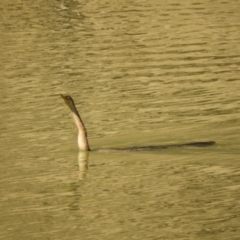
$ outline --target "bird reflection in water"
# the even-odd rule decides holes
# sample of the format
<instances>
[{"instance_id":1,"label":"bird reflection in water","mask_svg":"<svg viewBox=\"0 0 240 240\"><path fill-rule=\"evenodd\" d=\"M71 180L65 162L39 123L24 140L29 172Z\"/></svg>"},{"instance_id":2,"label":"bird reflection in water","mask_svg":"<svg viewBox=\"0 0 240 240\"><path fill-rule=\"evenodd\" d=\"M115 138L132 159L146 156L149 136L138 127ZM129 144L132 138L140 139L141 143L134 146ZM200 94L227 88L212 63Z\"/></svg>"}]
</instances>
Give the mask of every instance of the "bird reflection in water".
<instances>
[{"instance_id":1,"label":"bird reflection in water","mask_svg":"<svg viewBox=\"0 0 240 240\"><path fill-rule=\"evenodd\" d=\"M81 181L86 177L86 173L88 169L88 158L89 152L87 151L79 151L78 158L79 169L78 176L79 181Z\"/></svg>"}]
</instances>

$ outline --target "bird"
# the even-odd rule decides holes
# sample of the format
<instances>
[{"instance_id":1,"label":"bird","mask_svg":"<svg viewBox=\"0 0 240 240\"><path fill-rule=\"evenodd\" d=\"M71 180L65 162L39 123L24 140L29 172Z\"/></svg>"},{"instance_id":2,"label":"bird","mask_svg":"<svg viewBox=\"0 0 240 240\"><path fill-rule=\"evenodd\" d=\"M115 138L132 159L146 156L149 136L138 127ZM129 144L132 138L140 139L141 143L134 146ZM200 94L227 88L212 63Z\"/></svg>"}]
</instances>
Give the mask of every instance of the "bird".
<instances>
[{"instance_id":1,"label":"bird","mask_svg":"<svg viewBox=\"0 0 240 240\"><path fill-rule=\"evenodd\" d=\"M89 143L88 142L87 131L78 111L75 105L74 101L71 96L67 95L66 96L61 94L60 94L67 106L70 108L72 115L73 118L78 130L78 146L80 150L85 151L90 151Z\"/></svg>"},{"instance_id":2,"label":"bird","mask_svg":"<svg viewBox=\"0 0 240 240\"><path fill-rule=\"evenodd\" d=\"M87 130L84 124L76 107L73 99L70 95L66 95L60 94L60 95L66 104L69 108L72 114L73 119L77 127L78 131L78 146L80 151L91 151L88 140ZM137 146L121 148L100 149L98 150L101 151L136 151L153 150L170 148L175 147L193 146L198 147L203 147L210 146L215 144L215 141L199 141L195 142L179 143L173 144L169 144L153 146Z\"/></svg>"}]
</instances>

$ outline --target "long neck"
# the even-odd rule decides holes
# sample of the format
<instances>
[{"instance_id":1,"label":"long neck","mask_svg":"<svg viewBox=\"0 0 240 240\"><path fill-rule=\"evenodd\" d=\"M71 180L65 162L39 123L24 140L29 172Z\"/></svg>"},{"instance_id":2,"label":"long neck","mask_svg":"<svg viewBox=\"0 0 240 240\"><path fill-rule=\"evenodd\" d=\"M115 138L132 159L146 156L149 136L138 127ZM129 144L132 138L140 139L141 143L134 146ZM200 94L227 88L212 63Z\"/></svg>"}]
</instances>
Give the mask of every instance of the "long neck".
<instances>
[{"instance_id":1,"label":"long neck","mask_svg":"<svg viewBox=\"0 0 240 240\"><path fill-rule=\"evenodd\" d=\"M72 115L75 123L78 129L78 146L80 150L86 151L90 151L90 148L88 142L87 135L87 131L84 125L80 116L76 110L76 114L75 112L72 112Z\"/></svg>"}]
</instances>

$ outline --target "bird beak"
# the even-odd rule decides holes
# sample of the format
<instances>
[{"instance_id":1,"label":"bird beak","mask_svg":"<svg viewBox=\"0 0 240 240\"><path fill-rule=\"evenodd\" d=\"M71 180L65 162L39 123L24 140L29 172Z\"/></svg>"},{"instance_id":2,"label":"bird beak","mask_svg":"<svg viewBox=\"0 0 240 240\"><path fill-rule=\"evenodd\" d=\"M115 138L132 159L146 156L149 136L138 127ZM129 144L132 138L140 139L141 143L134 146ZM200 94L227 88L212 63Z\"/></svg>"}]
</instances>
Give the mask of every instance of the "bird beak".
<instances>
[{"instance_id":1,"label":"bird beak","mask_svg":"<svg viewBox=\"0 0 240 240\"><path fill-rule=\"evenodd\" d=\"M61 98L65 99L64 95L60 94Z\"/></svg>"}]
</instances>

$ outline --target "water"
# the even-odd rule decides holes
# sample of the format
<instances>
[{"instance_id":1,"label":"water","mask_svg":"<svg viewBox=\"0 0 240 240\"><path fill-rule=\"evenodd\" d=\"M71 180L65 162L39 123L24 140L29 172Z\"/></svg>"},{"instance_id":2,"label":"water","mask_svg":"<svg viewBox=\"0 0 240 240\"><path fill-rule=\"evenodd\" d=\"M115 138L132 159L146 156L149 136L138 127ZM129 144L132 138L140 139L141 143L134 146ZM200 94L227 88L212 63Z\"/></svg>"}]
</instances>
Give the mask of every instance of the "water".
<instances>
[{"instance_id":1,"label":"water","mask_svg":"<svg viewBox=\"0 0 240 240\"><path fill-rule=\"evenodd\" d=\"M65 1L63 8L60 1L6 1L1 2L1 64L0 97L1 131L0 148L1 152L0 187L1 196L0 239L168 239L239 239L240 204L239 123L240 92L239 73L240 66L239 29L239 2L209 1L180 2L176 1ZM72 95L88 130L90 148L143 146L214 139L218 144L207 148L195 148L169 149L160 151L91 153L87 156L78 155L76 131L67 107L60 98L59 93Z\"/></svg>"}]
</instances>

